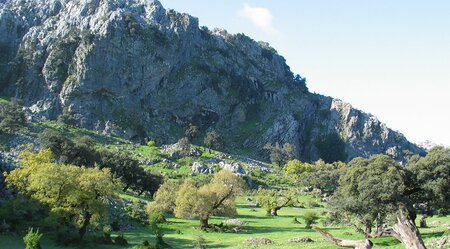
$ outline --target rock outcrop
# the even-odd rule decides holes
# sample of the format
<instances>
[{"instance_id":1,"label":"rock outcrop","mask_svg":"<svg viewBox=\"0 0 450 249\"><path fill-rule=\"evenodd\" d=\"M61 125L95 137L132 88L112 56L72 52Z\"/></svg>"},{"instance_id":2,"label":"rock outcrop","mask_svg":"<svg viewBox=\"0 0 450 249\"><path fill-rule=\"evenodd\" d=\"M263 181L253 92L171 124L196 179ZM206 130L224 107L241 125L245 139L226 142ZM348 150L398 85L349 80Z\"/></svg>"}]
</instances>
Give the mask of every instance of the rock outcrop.
<instances>
[{"instance_id":1,"label":"rock outcrop","mask_svg":"<svg viewBox=\"0 0 450 249\"><path fill-rule=\"evenodd\" d=\"M220 29L211 30L199 26L197 18L166 9L156 0L42 0L5 0L0 2L0 94L20 99L34 116L54 119L64 111L74 116L78 126L137 140L149 137L162 143L173 143L183 136L185 128L191 124L198 126L201 134L213 129L223 134L227 148L258 158L264 157L263 146L268 143L290 143L295 145L297 156L304 161L327 157L336 146L341 149L338 159L347 160L357 156L368 156L379 153L389 154L401 162L407 155L425 152L397 132L392 131L374 117L338 100L308 92L304 79L293 74L283 58L265 42L257 42L242 34L230 34Z\"/></svg>"}]
</instances>

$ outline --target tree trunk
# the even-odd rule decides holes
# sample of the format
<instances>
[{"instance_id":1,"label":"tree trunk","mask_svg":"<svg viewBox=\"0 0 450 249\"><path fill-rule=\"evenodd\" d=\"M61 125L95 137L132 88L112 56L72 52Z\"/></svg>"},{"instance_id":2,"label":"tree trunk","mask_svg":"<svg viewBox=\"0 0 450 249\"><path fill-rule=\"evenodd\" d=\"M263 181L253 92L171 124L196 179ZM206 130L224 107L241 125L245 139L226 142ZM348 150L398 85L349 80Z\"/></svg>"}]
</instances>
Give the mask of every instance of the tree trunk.
<instances>
[{"instance_id":1,"label":"tree trunk","mask_svg":"<svg viewBox=\"0 0 450 249\"><path fill-rule=\"evenodd\" d=\"M397 218L397 222L392 229L393 231L392 235L396 237L400 241L404 244L406 249L426 249L426 248L418 230L414 223L410 218L405 215L405 209L401 207L398 214Z\"/></svg>"},{"instance_id":2,"label":"tree trunk","mask_svg":"<svg viewBox=\"0 0 450 249\"><path fill-rule=\"evenodd\" d=\"M90 223L90 220L92 216L93 215L86 211L83 215L83 221L81 226L79 230L80 241L81 240L82 240L86 232L87 228L87 227Z\"/></svg>"},{"instance_id":3,"label":"tree trunk","mask_svg":"<svg viewBox=\"0 0 450 249\"><path fill-rule=\"evenodd\" d=\"M312 228L317 232L319 232L325 239L330 241L341 247L348 247L358 249L370 249L373 247L373 243L369 240L368 239L362 240L348 240L337 238L332 235L326 231L320 228L316 227Z\"/></svg>"},{"instance_id":4,"label":"tree trunk","mask_svg":"<svg viewBox=\"0 0 450 249\"><path fill-rule=\"evenodd\" d=\"M426 228L427 226L427 221L426 223L427 215L428 214L425 214L421 217L420 222L420 228Z\"/></svg>"},{"instance_id":5,"label":"tree trunk","mask_svg":"<svg viewBox=\"0 0 450 249\"><path fill-rule=\"evenodd\" d=\"M200 218L200 228L203 229L209 228L209 224L208 221L209 217L205 217L207 218Z\"/></svg>"},{"instance_id":6,"label":"tree trunk","mask_svg":"<svg viewBox=\"0 0 450 249\"><path fill-rule=\"evenodd\" d=\"M280 208L275 208L271 209L270 215L271 214L273 216L278 216L278 213L277 213Z\"/></svg>"},{"instance_id":7,"label":"tree trunk","mask_svg":"<svg viewBox=\"0 0 450 249\"><path fill-rule=\"evenodd\" d=\"M125 192L128 190L131 184L126 184L122 191Z\"/></svg>"}]
</instances>

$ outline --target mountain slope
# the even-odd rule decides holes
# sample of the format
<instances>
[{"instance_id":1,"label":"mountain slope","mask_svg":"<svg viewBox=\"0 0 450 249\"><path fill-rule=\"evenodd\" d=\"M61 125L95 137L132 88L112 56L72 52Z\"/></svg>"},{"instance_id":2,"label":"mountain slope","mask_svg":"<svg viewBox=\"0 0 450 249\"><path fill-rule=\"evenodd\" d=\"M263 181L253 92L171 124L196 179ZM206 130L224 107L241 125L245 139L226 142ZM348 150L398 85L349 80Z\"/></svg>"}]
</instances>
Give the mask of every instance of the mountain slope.
<instances>
[{"instance_id":1,"label":"mountain slope","mask_svg":"<svg viewBox=\"0 0 450 249\"><path fill-rule=\"evenodd\" d=\"M184 129L190 124L197 125L203 133L213 129L223 133L228 150L259 157L263 157L263 146L267 143L293 143L297 149L297 156L304 160L316 160L325 157L337 147L345 148L347 160L357 156L367 156L379 153L389 154L401 161L407 155L425 152L400 134L389 129L374 117L353 108L349 105L338 100L316 94L309 93L302 78L294 75L286 64L284 58L266 43L256 42L242 34L233 35L218 29L212 31L199 26L196 18L165 9L157 0L87 0L71 1L65 0L23 1L5 0L0 7L0 94L20 99L34 116L54 119L66 109L74 114L78 126L137 140L149 137L163 143L173 142L184 135Z\"/></svg>"}]
</instances>

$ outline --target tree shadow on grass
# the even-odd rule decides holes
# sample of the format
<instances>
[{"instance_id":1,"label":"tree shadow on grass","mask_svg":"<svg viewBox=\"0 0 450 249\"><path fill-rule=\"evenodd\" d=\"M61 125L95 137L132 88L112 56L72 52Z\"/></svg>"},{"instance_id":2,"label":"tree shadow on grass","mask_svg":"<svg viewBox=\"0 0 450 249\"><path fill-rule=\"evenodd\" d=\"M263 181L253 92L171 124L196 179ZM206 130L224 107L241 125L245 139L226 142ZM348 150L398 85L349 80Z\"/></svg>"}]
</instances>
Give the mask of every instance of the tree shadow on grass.
<instances>
[{"instance_id":1,"label":"tree shadow on grass","mask_svg":"<svg viewBox=\"0 0 450 249\"><path fill-rule=\"evenodd\" d=\"M433 232L425 233L427 232L422 232L421 235L422 238L425 239L430 239L439 238L443 236L444 234L444 232Z\"/></svg>"}]
</instances>

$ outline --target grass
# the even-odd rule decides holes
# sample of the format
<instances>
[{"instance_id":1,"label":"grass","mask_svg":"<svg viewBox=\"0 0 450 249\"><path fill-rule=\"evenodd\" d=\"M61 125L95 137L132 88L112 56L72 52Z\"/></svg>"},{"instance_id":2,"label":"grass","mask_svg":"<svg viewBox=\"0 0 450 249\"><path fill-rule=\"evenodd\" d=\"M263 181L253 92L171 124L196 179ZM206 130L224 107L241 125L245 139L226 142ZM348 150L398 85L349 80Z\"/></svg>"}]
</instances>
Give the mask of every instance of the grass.
<instances>
[{"instance_id":1,"label":"grass","mask_svg":"<svg viewBox=\"0 0 450 249\"><path fill-rule=\"evenodd\" d=\"M279 217L274 217L266 216L266 211L261 208L257 208L249 207L244 197L237 200L238 214L238 218L249 223L243 226L243 231L238 233L226 232L206 232L198 229L199 222L195 220L178 219L173 217L168 218L168 222L162 225L165 235L163 239L174 248L193 248L193 242L198 235L202 236L207 241L207 248L250 248L242 243L249 237L263 237L271 239L275 243L271 245L256 247L261 249L270 248L290 249L297 248L315 248L319 249L334 248L339 248L331 243L322 239L320 235L312 230L303 228L305 225L302 217L305 212L314 211L320 214L323 208L316 208L312 209L304 208L284 208L279 211ZM140 243L144 240L148 240L154 243L154 237L151 232L151 229L145 226L137 224L133 230L127 231L124 234L130 245L123 247L112 245L96 245L91 236L81 248L97 248L104 249L129 248ZM450 216L444 217L439 217L435 216L428 219L429 228L421 229L422 236L425 241L436 238L441 236L450 223ZM362 235L355 232L352 228L335 226L333 227L324 226L320 220L318 226L325 228L337 237L349 239L363 239ZM23 248L22 236L0 235L0 248L5 249L10 249ZM390 248L397 249L404 248L402 244L392 237L381 237L383 238L372 239L376 248ZM68 247L57 247L49 237L44 236L42 244L43 248L48 249L60 249ZM288 242L289 238L298 237L311 237L316 242L310 243L298 243ZM224 221L224 217L212 217L210 223L218 224ZM311 200L316 200L311 196L303 196L300 201L305 203ZM296 217L302 224L296 224L292 222Z\"/></svg>"}]
</instances>

